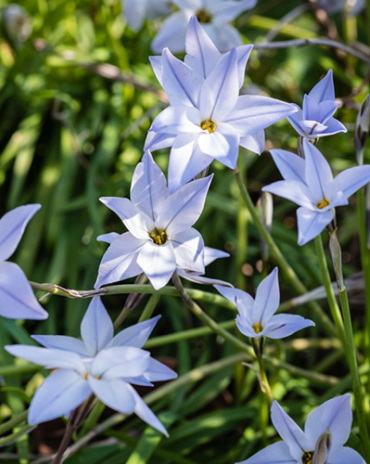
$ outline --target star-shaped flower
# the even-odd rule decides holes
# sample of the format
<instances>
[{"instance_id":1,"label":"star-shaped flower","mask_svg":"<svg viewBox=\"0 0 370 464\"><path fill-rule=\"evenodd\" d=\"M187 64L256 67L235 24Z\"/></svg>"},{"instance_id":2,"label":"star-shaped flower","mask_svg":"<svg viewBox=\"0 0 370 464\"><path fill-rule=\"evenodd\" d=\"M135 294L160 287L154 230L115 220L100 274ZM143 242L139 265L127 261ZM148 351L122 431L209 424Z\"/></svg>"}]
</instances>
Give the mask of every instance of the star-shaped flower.
<instances>
[{"instance_id":1,"label":"star-shaped flower","mask_svg":"<svg viewBox=\"0 0 370 464\"><path fill-rule=\"evenodd\" d=\"M40 386L32 400L27 418L30 425L51 420L62 415L68 415L93 393L106 405L122 413L135 413L143 420L155 428L167 435L165 428L141 398L131 384L149 386L153 386L152 381L161 381L176 378L176 373L151 357L150 353L141 349L149 337L160 316L127 328L113 337L113 324L99 297L94 297L81 323L81 340L66 336L38 335L32 337L45 347L37 347L25 345L14 345L5 347L7 351L16 356L46 367L50 369L57 369Z\"/></svg>"},{"instance_id":2,"label":"star-shaped flower","mask_svg":"<svg viewBox=\"0 0 370 464\"><path fill-rule=\"evenodd\" d=\"M359 189L370 181L370 166L359 166L347 169L341 173L334 179L329 165L325 158L315 146L305 139L303 143L304 159L292 153L282 150L271 150L274 161L284 179L266 186L262 190L275 194L297 203L301 207L297 209L298 232L298 244L303 245L317 236L334 218L334 207L348 204L348 198Z\"/></svg>"},{"instance_id":3,"label":"star-shaped flower","mask_svg":"<svg viewBox=\"0 0 370 464\"><path fill-rule=\"evenodd\" d=\"M204 269L203 251L204 245L201 235L192 226L201 214L212 176L196 180L184 186L173 194L169 194L164 175L153 159L150 153L146 152L143 157L142 162L136 167L131 187L131 200L112 197L100 200L121 218L129 231L113 239L100 264L98 277L95 287L129 278L144 272L147 276L155 289L162 288L169 280L177 268L203 273ZM100 240L107 241L106 234ZM108 241L113 237L109 236Z\"/></svg>"},{"instance_id":4,"label":"star-shaped flower","mask_svg":"<svg viewBox=\"0 0 370 464\"><path fill-rule=\"evenodd\" d=\"M8 318L17 319L32 319L39 320L48 318L48 313L41 306L38 302L24 273L18 265L7 261L7 260L14 252L21 238L28 223L35 213L40 209L41 205L37 204L31 204L18 207L7 213L0 220L0 315Z\"/></svg>"},{"instance_id":5,"label":"star-shaped flower","mask_svg":"<svg viewBox=\"0 0 370 464\"><path fill-rule=\"evenodd\" d=\"M299 111L288 117L288 119L296 131L303 137L310 139L314 139L335 134L339 132L347 132L346 127L336 119L332 117L339 105L335 100L333 77L332 69L326 75L318 84L316 84L308 95L304 96L303 106L302 110L296 105Z\"/></svg>"},{"instance_id":6,"label":"star-shaped flower","mask_svg":"<svg viewBox=\"0 0 370 464\"><path fill-rule=\"evenodd\" d=\"M306 421L304 432L281 407L275 400L271 409L271 419L278 433L283 440L271 445L239 464L315 464L365 464L364 459L353 449L343 446L348 439L351 430L352 416L350 401L350 395L346 394L327 401L310 413Z\"/></svg>"},{"instance_id":7,"label":"star-shaped flower","mask_svg":"<svg viewBox=\"0 0 370 464\"><path fill-rule=\"evenodd\" d=\"M304 328L314 325L313 321L304 318L298 315L281 314L275 315L280 303L280 295L278 279L278 268L275 268L260 284L257 289L255 300L247 293L239 289L225 287L216 285L215 288L226 298L235 304L238 311L238 315L236 320L239 330L248 337L253 338L258 338L265 337L277 339L286 337Z\"/></svg>"},{"instance_id":8,"label":"star-shaped flower","mask_svg":"<svg viewBox=\"0 0 370 464\"><path fill-rule=\"evenodd\" d=\"M164 21L162 28L152 42L152 48L155 53L161 53L162 49L167 47L174 53L181 52L184 50L186 30L189 21L192 16L196 16L197 18L220 51L224 52L228 51L233 47L241 45L242 41L241 37L237 30L228 23L232 21L243 12L254 7L258 0L241 0L237 1L231 0L173 0L173 3L181 10L174 13Z\"/></svg>"},{"instance_id":9,"label":"star-shaped flower","mask_svg":"<svg viewBox=\"0 0 370 464\"><path fill-rule=\"evenodd\" d=\"M145 148L153 150L171 146L168 177L170 192L174 191L186 183L211 164L216 159L231 169L235 168L240 146L247 148L260 153L264 147L263 129L297 111L293 105L264 96L248 95L239 96L239 90L243 82L244 70L251 47L235 49L220 57L219 52L207 41L203 40L205 34L200 34L195 19L189 26L189 53L185 63L175 58L168 49L164 49L161 60L154 60L154 69L169 98L170 106L159 114L154 121L147 137Z\"/></svg>"}]
</instances>

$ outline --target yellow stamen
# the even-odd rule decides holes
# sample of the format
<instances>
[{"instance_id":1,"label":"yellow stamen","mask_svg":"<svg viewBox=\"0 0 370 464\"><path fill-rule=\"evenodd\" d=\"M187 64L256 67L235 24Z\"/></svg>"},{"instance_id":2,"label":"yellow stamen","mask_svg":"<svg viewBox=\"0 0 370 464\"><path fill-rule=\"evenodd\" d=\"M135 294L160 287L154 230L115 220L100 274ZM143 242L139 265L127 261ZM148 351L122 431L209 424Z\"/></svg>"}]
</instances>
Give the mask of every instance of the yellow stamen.
<instances>
[{"instance_id":1,"label":"yellow stamen","mask_svg":"<svg viewBox=\"0 0 370 464\"><path fill-rule=\"evenodd\" d=\"M202 130L208 130L209 133L211 133L215 132L217 127L215 123L211 120L209 119L201 122L200 127L201 125Z\"/></svg>"},{"instance_id":2,"label":"yellow stamen","mask_svg":"<svg viewBox=\"0 0 370 464\"><path fill-rule=\"evenodd\" d=\"M157 229L155 229L149 233L149 235L153 242L158 245L162 245L166 243L167 241L167 235L165 231L161 231Z\"/></svg>"},{"instance_id":3,"label":"yellow stamen","mask_svg":"<svg viewBox=\"0 0 370 464\"><path fill-rule=\"evenodd\" d=\"M199 22L203 24L210 23L212 19L212 16L207 10L203 9L201 10L199 10L196 14L196 16Z\"/></svg>"},{"instance_id":4,"label":"yellow stamen","mask_svg":"<svg viewBox=\"0 0 370 464\"><path fill-rule=\"evenodd\" d=\"M313 457L314 453L312 451L310 452L305 452L302 457L302 464L312 464Z\"/></svg>"},{"instance_id":5,"label":"yellow stamen","mask_svg":"<svg viewBox=\"0 0 370 464\"><path fill-rule=\"evenodd\" d=\"M252 326L254 330L255 333L258 334L262 332L263 328L261 323L259 322L257 323Z\"/></svg>"},{"instance_id":6,"label":"yellow stamen","mask_svg":"<svg viewBox=\"0 0 370 464\"><path fill-rule=\"evenodd\" d=\"M329 201L324 198L324 199L316 204L317 208L322 209L329 205L330 203Z\"/></svg>"},{"instance_id":7,"label":"yellow stamen","mask_svg":"<svg viewBox=\"0 0 370 464\"><path fill-rule=\"evenodd\" d=\"M84 379L87 380L90 373L91 372L86 372L84 376ZM100 376L95 376L94 375L95 379L99 380L100 378Z\"/></svg>"}]
</instances>

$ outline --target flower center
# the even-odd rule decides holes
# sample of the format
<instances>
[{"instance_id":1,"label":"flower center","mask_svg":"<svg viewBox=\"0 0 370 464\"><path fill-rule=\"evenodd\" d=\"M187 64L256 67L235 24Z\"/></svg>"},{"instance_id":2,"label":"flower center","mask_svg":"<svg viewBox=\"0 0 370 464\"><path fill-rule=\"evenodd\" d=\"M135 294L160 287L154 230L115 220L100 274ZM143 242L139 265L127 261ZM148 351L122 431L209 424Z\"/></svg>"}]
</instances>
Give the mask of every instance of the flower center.
<instances>
[{"instance_id":1,"label":"flower center","mask_svg":"<svg viewBox=\"0 0 370 464\"><path fill-rule=\"evenodd\" d=\"M84 376L84 379L87 380L90 373L91 372L86 372ZM99 380L100 378L100 376L94 376L96 377L94 378Z\"/></svg>"},{"instance_id":2,"label":"flower center","mask_svg":"<svg viewBox=\"0 0 370 464\"><path fill-rule=\"evenodd\" d=\"M211 133L215 132L217 127L215 123L211 120L209 119L201 122L200 127L201 125L202 130L208 130L209 133Z\"/></svg>"},{"instance_id":3,"label":"flower center","mask_svg":"<svg viewBox=\"0 0 370 464\"><path fill-rule=\"evenodd\" d=\"M200 9L196 14L197 20L198 18L199 23L204 23L202 24L210 23L212 19L212 15L206 10L204 9Z\"/></svg>"},{"instance_id":4,"label":"flower center","mask_svg":"<svg viewBox=\"0 0 370 464\"><path fill-rule=\"evenodd\" d=\"M168 238L166 232L163 230L159 230L156 228L149 233L149 235L150 237L154 243L158 245L162 245L166 243Z\"/></svg>"},{"instance_id":5,"label":"flower center","mask_svg":"<svg viewBox=\"0 0 370 464\"><path fill-rule=\"evenodd\" d=\"M305 452L302 456L302 464L312 464L313 456L314 456L314 452L312 451L308 452Z\"/></svg>"},{"instance_id":6,"label":"flower center","mask_svg":"<svg viewBox=\"0 0 370 464\"><path fill-rule=\"evenodd\" d=\"M257 323L252 326L255 333L258 334L262 332L263 328L261 323L259 322Z\"/></svg>"},{"instance_id":7,"label":"flower center","mask_svg":"<svg viewBox=\"0 0 370 464\"><path fill-rule=\"evenodd\" d=\"M316 204L317 208L322 209L329 205L330 203L329 201L324 198L323 200L322 200Z\"/></svg>"}]
</instances>

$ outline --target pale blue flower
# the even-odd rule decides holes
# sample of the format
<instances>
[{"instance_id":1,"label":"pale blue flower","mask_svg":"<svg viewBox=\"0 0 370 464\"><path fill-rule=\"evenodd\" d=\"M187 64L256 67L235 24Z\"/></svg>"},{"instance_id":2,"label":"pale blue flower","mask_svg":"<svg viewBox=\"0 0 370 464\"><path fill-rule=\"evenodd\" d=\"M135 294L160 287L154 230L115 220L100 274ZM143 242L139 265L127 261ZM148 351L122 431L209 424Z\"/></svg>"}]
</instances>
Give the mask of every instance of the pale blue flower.
<instances>
[{"instance_id":1,"label":"pale blue flower","mask_svg":"<svg viewBox=\"0 0 370 464\"><path fill-rule=\"evenodd\" d=\"M154 60L154 69L168 96L171 105L155 118L147 137L145 149L155 150L166 147L171 147L168 178L170 191L174 191L208 167L215 158L230 169L235 169L240 146L260 153L264 147L263 129L297 111L293 105L264 96L246 95L239 96L239 90L243 82L244 70L251 47L234 49L221 57L215 47L210 45L210 41L204 40L205 34L199 32L195 18L189 27L188 41L192 43L188 49L190 53L184 63L173 56L168 49L163 49L162 60Z\"/></svg>"},{"instance_id":2,"label":"pale blue flower","mask_svg":"<svg viewBox=\"0 0 370 464\"><path fill-rule=\"evenodd\" d=\"M150 153L146 152L135 170L131 187L131 200L114 197L104 198L100 200L120 217L129 231L119 236L103 235L100 240L112 242L103 257L99 270L99 274L95 287L129 278L145 272L155 290L165 286L177 268L203 273L204 269L203 249L204 245L201 235L192 226L198 219L203 209L206 196L212 176L196 180L184 186L173 194L169 193L164 175L153 159Z\"/></svg>"},{"instance_id":3,"label":"pale blue flower","mask_svg":"<svg viewBox=\"0 0 370 464\"><path fill-rule=\"evenodd\" d=\"M0 220L0 315L8 318L17 319L34 319L39 320L48 318L48 313L40 306L24 273L17 264L6 261L14 252L23 235L25 229L28 223L35 213L40 209L41 205L37 204L31 204L18 207L7 213Z\"/></svg>"},{"instance_id":4,"label":"pale blue flower","mask_svg":"<svg viewBox=\"0 0 370 464\"><path fill-rule=\"evenodd\" d=\"M141 398L131 384L149 386L153 386L152 382L172 379L178 376L175 372L151 357L150 353L141 349L149 337L160 316L150 319L127 328L113 337L113 324L99 297L95 297L91 302L81 324L81 340L65 336L39 335L32 337L45 347L37 347L25 345L14 345L5 347L7 351L16 356L57 371L46 378L33 397L28 414L28 423L32 425L51 420L62 415L67 416L93 393L105 404L113 409L126 414L134 412L143 420L155 428L167 435L165 428Z\"/></svg>"},{"instance_id":5,"label":"pale blue flower","mask_svg":"<svg viewBox=\"0 0 370 464\"><path fill-rule=\"evenodd\" d=\"M339 105L335 100L333 77L332 69L326 75L318 84L316 84L307 96L307 93L304 97L302 110L296 105L299 111L287 118L297 132L303 137L310 139L315 139L320 137L332 135L341 132L347 132L346 127L339 121L332 117Z\"/></svg>"},{"instance_id":6,"label":"pale blue flower","mask_svg":"<svg viewBox=\"0 0 370 464\"><path fill-rule=\"evenodd\" d=\"M325 227L334 220L334 207L348 204L348 198L359 189L370 181L370 165L350 168L342 172L334 179L329 165L325 158L315 146L308 141L304 139L303 148L305 159L284 150L271 150L272 157L281 174L285 180L276 182L262 188L262 190L275 194L297 203L300 207L297 211L298 233L298 244L303 245L320 234Z\"/></svg>"},{"instance_id":7,"label":"pale blue flower","mask_svg":"<svg viewBox=\"0 0 370 464\"><path fill-rule=\"evenodd\" d=\"M309 463L326 464L365 464L364 459L353 449L343 446L347 441L350 435L352 420L352 414L350 402L350 395L346 394L327 401L310 413L307 418L304 431L299 427L275 400L271 409L271 419L282 440L269 446L239 464L296 464Z\"/></svg>"},{"instance_id":8,"label":"pale blue flower","mask_svg":"<svg viewBox=\"0 0 370 464\"><path fill-rule=\"evenodd\" d=\"M255 300L247 293L239 289L222 287L216 285L215 288L226 298L236 305L238 312L236 322L239 329L246 336L252 338L257 338L266 337L274 339L278 339L286 337L304 328L315 325L311 320L302 317L298 315L280 314L275 315L280 303L280 295L278 279L278 268L275 268L260 284L257 289Z\"/></svg>"},{"instance_id":9,"label":"pale blue flower","mask_svg":"<svg viewBox=\"0 0 370 464\"><path fill-rule=\"evenodd\" d=\"M344 11L346 15L351 16L355 16L359 14L362 9L366 6L366 0L318 0L317 6L325 10L329 13L335 13L340 11Z\"/></svg>"},{"instance_id":10,"label":"pale blue flower","mask_svg":"<svg viewBox=\"0 0 370 464\"><path fill-rule=\"evenodd\" d=\"M123 0L123 14L128 24L133 30L138 31L142 26L143 22L145 18L155 18L167 15L172 11L170 6L171 0Z\"/></svg>"},{"instance_id":11,"label":"pale blue flower","mask_svg":"<svg viewBox=\"0 0 370 464\"><path fill-rule=\"evenodd\" d=\"M242 39L238 31L228 23L232 21L243 12L254 7L258 0L171 0L180 9L164 21L161 29L152 42L152 48L155 53L161 53L162 49L166 47L174 53L180 52L184 51L186 30L189 21L192 16L196 16L219 50L225 52L234 47L242 44Z\"/></svg>"}]
</instances>

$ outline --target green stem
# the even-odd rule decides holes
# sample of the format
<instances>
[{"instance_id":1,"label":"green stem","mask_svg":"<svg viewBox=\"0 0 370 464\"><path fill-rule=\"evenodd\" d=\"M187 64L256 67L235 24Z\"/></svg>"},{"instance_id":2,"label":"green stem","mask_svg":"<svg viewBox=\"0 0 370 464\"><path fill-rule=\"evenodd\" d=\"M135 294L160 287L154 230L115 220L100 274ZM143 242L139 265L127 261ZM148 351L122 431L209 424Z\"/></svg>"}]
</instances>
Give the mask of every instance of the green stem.
<instances>
[{"instance_id":1,"label":"green stem","mask_svg":"<svg viewBox=\"0 0 370 464\"><path fill-rule=\"evenodd\" d=\"M264 360L262 356L258 356L257 358L259 366L260 381L262 393L263 392L266 396L271 406L274 400L268 380L265 369L264 364Z\"/></svg>"},{"instance_id":2,"label":"green stem","mask_svg":"<svg viewBox=\"0 0 370 464\"><path fill-rule=\"evenodd\" d=\"M27 410L26 410L16 416L3 424L0 425L0 436L1 436L21 423L27 420L28 412Z\"/></svg>"},{"instance_id":3,"label":"green stem","mask_svg":"<svg viewBox=\"0 0 370 464\"><path fill-rule=\"evenodd\" d=\"M328 269L321 234L315 238L316 251L318 256L319 264L328 301L330 310L340 338L343 344L345 343L345 336L342 316L334 294L330 276Z\"/></svg>"},{"instance_id":4,"label":"green stem","mask_svg":"<svg viewBox=\"0 0 370 464\"><path fill-rule=\"evenodd\" d=\"M114 329L117 329L121 324L128 316L131 312L131 309L124 307L114 322Z\"/></svg>"},{"instance_id":5,"label":"green stem","mask_svg":"<svg viewBox=\"0 0 370 464\"><path fill-rule=\"evenodd\" d=\"M141 315L138 322L142 322L148 320L152 315L160 299L160 295L155 294L150 297L150 298Z\"/></svg>"},{"instance_id":6,"label":"green stem","mask_svg":"<svg viewBox=\"0 0 370 464\"><path fill-rule=\"evenodd\" d=\"M268 246L273 257L290 282L299 294L303 294L307 293L307 289L298 277L292 267L288 263L273 239L263 224L256 210L242 179L239 169L238 167L234 169L235 178L244 201L255 226ZM313 310L316 316L322 323L330 334L337 337L337 333L330 320L315 301L308 302L309 307Z\"/></svg>"}]
</instances>

